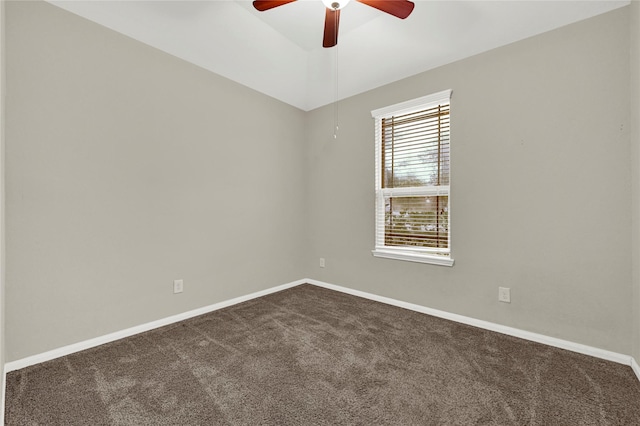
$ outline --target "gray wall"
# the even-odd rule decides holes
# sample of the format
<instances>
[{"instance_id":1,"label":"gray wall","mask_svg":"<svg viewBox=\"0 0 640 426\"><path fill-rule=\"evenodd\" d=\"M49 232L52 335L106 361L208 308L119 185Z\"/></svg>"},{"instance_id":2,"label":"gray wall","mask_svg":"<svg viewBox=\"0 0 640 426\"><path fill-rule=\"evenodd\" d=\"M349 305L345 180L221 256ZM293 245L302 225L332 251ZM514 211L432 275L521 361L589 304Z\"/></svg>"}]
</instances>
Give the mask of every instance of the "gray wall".
<instances>
[{"instance_id":1,"label":"gray wall","mask_svg":"<svg viewBox=\"0 0 640 426\"><path fill-rule=\"evenodd\" d=\"M303 231L304 180L297 178L303 174L304 112L137 42L43 2L8 2L6 6L7 30L7 200L7 361L21 358L302 278L304 273L298 237ZM185 293L173 296L172 285L175 278L185 279Z\"/></svg>"},{"instance_id":2,"label":"gray wall","mask_svg":"<svg viewBox=\"0 0 640 426\"><path fill-rule=\"evenodd\" d=\"M312 278L430 307L626 354L631 353L632 318L631 295L631 182L629 136L629 8L625 8L402 80L340 102L340 139L333 141L331 128L332 106L312 111L308 118L309 217L311 250L308 265ZM376 258L370 252L374 244L374 163L372 110L446 89L453 89L451 126L452 192L451 207L453 268ZM498 286L511 287L512 304L498 303ZM318 268L319 257L326 258L326 269Z\"/></svg>"},{"instance_id":3,"label":"gray wall","mask_svg":"<svg viewBox=\"0 0 640 426\"><path fill-rule=\"evenodd\" d=\"M305 113L41 2L8 2L7 7L7 120L6 136L7 232L7 360L11 361L307 276L336 284L623 353L639 353L640 335L632 326L633 309L640 312L640 280L635 272L640 265L631 255L632 189L630 146L629 7L397 82L341 102L339 138L333 140L333 106ZM450 268L373 258L373 125L370 110L448 88L452 88L452 232L455 266ZM497 302L497 286L512 287L512 304ZM174 278L185 278L185 294L173 295L170 287ZM326 257L326 269L318 268L318 257ZM243 125L247 116L255 120L255 126ZM640 221L640 208L632 216Z\"/></svg>"},{"instance_id":4,"label":"gray wall","mask_svg":"<svg viewBox=\"0 0 640 426\"><path fill-rule=\"evenodd\" d=\"M4 373L5 359L5 260L4 231L5 227L4 220L5 199L4 194L5 169L4 164L4 150L5 104L5 31L5 2L0 2L0 399L0 424L4 424L4 401L5 377Z\"/></svg>"},{"instance_id":5,"label":"gray wall","mask_svg":"<svg viewBox=\"0 0 640 426\"><path fill-rule=\"evenodd\" d=\"M632 240L633 248L632 252L633 276L633 297L632 301L634 314L633 319L633 355L636 361L640 363L640 1L635 0L631 2L630 9L631 70L630 74L631 78L631 133L633 184L633 204L632 211L633 217Z\"/></svg>"}]
</instances>

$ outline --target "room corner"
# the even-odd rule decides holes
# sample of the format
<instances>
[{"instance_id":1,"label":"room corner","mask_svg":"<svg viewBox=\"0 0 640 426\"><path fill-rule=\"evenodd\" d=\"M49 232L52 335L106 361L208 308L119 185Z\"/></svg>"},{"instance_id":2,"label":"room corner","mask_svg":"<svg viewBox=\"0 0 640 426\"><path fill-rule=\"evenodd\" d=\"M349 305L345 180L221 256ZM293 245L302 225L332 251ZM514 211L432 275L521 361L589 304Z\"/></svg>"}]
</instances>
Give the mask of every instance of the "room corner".
<instances>
[{"instance_id":1,"label":"room corner","mask_svg":"<svg viewBox=\"0 0 640 426\"><path fill-rule=\"evenodd\" d=\"M631 1L630 10L630 71L631 103L630 107L631 123L630 136L632 159L631 167L633 176L632 187L632 210L633 214L632 221L632 237L633 297L633 349L632 354L634 371L640 380L640 369L637 364L640 360L640 80L640 1Z\"/></svg>"}]
</instances>

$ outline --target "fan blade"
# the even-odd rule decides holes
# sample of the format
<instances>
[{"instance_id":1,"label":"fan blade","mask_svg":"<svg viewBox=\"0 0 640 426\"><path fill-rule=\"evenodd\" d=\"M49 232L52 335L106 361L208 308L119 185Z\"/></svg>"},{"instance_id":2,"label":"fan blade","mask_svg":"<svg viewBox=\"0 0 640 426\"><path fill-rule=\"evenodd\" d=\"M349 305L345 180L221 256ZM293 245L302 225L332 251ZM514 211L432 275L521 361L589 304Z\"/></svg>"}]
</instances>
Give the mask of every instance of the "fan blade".
<instances>
[{"instance_id":1,"label":"fan blade","mask_svg":"<svg viewBox=\"0 0 640 426\"><path fill-rule=\"evenodd\" d=\"M324 48L332 47L336 45L338 40L338 29L339 25L340 9L333 10L326 7L325 22L324 31L323 46Z\"/></svg>"},{"instance_id":2,"label":"fan blade","mask_svg":"<svg viewBox=\"0 0 640 426\"><path fill-rule=\"evenodd\" d=\"M259 11L265 11L289 3L296 1L297 0L253 0L253 6Z\"/></svg>"},{"instance_id":3,"label":"fan blade","mask_svg":"<svg viewBox=\"0 0 640 426\"><path fill-rule=\"evenodd\" d=\"M402 19L407 18L412 12L415 6L413 2L406 0L356 0L359 2L367 5Z\"/></svg>"}]
</instances>

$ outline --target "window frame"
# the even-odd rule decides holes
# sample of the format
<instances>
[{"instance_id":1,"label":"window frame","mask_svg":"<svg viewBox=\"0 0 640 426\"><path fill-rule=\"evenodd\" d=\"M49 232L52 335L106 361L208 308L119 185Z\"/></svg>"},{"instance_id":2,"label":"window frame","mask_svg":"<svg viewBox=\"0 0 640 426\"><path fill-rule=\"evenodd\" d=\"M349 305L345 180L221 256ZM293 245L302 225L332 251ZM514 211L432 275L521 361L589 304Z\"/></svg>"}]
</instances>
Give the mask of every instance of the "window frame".
<instances>
[{"instance_id":1,"label":"window frame","mask_svg":"<svg viewBox=\"0 0 640 426\"><path fill-rule=\"evenodd\" d=\"M416 187L382 188L382 120L398 116L432 108L444 103L450 104L452 91L451 89L370 111L375 122L375 247L372 251L373 256L398 260L417 262L445 266L453 266L454 260L451 256L451 242L450 185L435 185ZM425 248L406 246L385 246L385 197L420 196L448 196L448 218L449 222L448 239L448 248L444 250L440 249L436 250ZM446 253L448 254L436 254L435 252ZM449 180L451 168L449 164Z\"/></svg>"}]
</instances>

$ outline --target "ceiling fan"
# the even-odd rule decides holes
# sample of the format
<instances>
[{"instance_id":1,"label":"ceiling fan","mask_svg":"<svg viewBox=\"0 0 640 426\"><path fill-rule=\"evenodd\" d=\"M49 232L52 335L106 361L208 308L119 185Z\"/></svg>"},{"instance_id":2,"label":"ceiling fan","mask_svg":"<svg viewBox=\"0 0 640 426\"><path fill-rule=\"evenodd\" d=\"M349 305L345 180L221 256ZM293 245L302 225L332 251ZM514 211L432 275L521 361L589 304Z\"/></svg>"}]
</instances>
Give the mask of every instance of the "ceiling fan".
<instances>
[{"instance_id":1,"label":"ceiling fan","mask_svg":"<svg viewBox=\"0 0 640 426\"><path fill-rule=\"evenodd\" d=\"M351 0L322 0L326 7L323 43L323 47L327 48L335 46L337 44L340 10ZM355 0L357 1L392 15L401 19L407 18L412 12L414 7L414 2L407 0ZM264 11L296 1L297 0L255 0L252 5L259 11Z\"/></svg>"}]
</instances>

